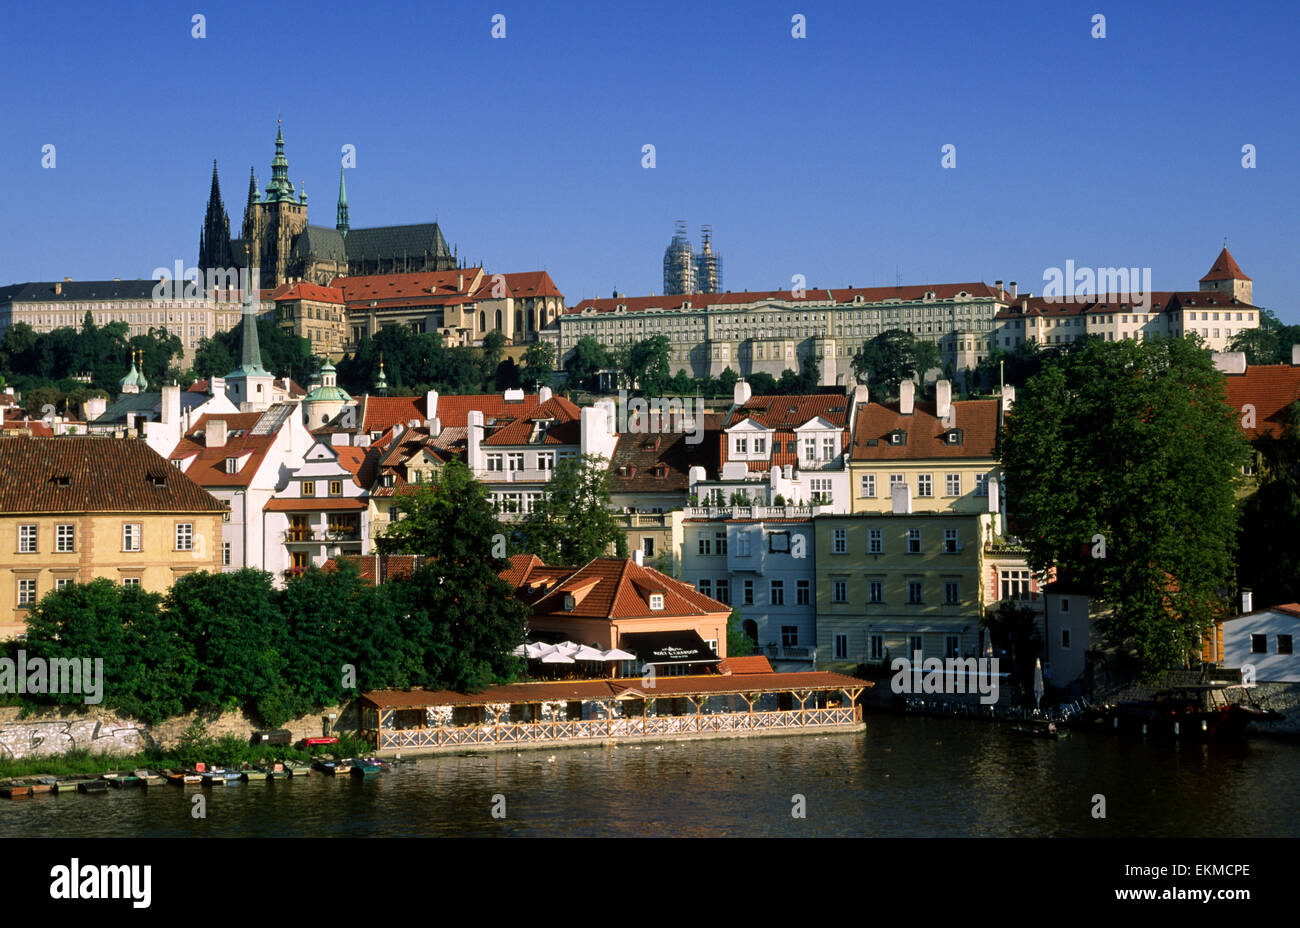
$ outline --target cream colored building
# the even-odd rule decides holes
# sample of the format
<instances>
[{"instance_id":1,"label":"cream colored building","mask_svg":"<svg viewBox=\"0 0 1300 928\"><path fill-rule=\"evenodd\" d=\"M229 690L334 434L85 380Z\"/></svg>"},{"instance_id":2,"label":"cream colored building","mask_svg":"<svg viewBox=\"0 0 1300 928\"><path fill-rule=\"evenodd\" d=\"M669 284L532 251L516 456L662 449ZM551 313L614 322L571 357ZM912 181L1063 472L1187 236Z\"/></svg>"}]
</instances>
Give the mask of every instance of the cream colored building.
<instances>
[{"instance_id":1,"label":"cream colored building","mask_svg":"<svg viewBox=\"0 0 1300 928\"><path fill-rule=\"evenodd\" d=\"M103 437L67 436L51 438L0 438L0 537L10 540L0 544L0 637L10 638L25 632L27 613L44 595L67 584L102 578L163 593L180 577L195 570L220 571L224 505L149 448L143 440Z\"/></svg>"}]
</instances>

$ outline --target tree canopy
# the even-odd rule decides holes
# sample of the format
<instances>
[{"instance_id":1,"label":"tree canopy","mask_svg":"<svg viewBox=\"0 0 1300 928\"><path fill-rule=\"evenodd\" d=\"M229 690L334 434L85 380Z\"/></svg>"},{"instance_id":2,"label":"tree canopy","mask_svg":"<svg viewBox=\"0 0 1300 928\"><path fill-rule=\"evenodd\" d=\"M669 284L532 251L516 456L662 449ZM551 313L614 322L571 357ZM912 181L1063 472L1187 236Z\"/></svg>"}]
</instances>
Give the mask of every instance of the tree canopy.
<instances>
[{"instance_id":1,"label":"tree canopy","mask_svg":"<svg viewBox=\"0 0 1300 928\"><path fill-rule=\"evenodd\" d=\"M515 529L518 546L524 551L536 554L549 564L564 565L582 565L593 558L605 555L612 544L618 557L628 557L626 536L610 509L609 469L605 459L585 454L581 459L570 458L560 461L541 498Z\"/></svg>"},{"instance_id":2,"label":"tree canopy","mask_svg":"<svg viewBox=\"0 0 1300 928\"><path fill-rule=\"evenodd\" d=\"M1194 338L1106 342L1089 338L1067 354L1046 360L1042 372L1030 379L1011 410L1001 452L1013 529L1029 548L1029 564L1038 573L1056 565L1059 577L1080 583L1114 610L1102 628L1112 645L1130 641L1146 674L1184 663L1232 593L1236 517L1234 494L1249 451L1236 414L1226 403L1223 377Z\"/></svg>"},{"instance_id":3,"label":"tree canopy","mask_svg":"<svg viewBox=\"0 0 1300 928\"><path fill-rule=\"evenodd\" d=\"M937 347L932 342L917 339L912 333L899 329L889 329L864 342L852 359L852 371L858 383L869 383L881 385L889 396L897 395L899 384L938 365L940 358Z\"/></svg>"}]
</instances>

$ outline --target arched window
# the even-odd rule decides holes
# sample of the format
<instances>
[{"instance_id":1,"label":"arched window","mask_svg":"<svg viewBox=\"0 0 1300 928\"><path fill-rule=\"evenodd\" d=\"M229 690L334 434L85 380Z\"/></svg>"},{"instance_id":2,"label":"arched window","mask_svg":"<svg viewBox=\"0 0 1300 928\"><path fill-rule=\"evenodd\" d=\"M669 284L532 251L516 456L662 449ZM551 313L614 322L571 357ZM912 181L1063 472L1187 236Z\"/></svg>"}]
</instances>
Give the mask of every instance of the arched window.
<instances>
[{"instance_id":1,"label":"arched window","mask_svg":"<svg viewBox=\"0 0 1300 928\"><path fill-rule=\"evenodd\" d=\"M495 328L499 330L502 328L502 323L503 319L502 312L499 308L495 314Z\"/></svg>"},{"instance_id":2,"label":"arched window","mask_svg":"<svg viewBox=\"0 0 1300 928\"><path fill-rule=\"evenodd\" d=\"M743 634L756 644L758 640L758 626L754 620L744 620L742 626Z\"/></svg>"},{"instance_id":3,"label":"arched window","mask_svg":"<svg viewBox=\"0 0 1300 928\"><path fill-rule=\"evenodd\" d=\"M522 310L515 310L515 327L516 331L521 331L524 329L523 312Z\"/></svg>"},{"instance_id":4,"label":"arched window","mask_svg":"<svg viewBox=\"0 0 1300 928\"><path fill-rule=\"evenodd\" d=\"M479 328L480 332L486 331L486 316L484 311L480 311L479 316Z\"/></svg>"}]
</instances>

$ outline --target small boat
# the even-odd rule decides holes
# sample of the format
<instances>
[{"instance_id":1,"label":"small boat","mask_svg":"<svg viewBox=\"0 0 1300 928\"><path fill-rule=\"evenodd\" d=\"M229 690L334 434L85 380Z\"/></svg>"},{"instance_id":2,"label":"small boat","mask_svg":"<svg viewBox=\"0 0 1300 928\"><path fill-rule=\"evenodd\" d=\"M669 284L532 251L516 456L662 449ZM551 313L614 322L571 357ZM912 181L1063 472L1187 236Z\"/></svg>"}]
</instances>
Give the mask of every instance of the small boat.
<instances>
[{"instance_id":1,"label":"small boat","mask_svg":"<svg viewBox=\"0 0 1300 928\"><path fill-rule=\"evenodd\" d=\"M192 770L188 771L169 768L163 771L163 775L166 780L173 785L179 786L200 784L202 780L201 775L197 772Z\"/></svg>"},{"instance_id":2,"label":"small boat","mask_svg":"<svg viewBox=\"0 0 1300 928\"><path fill-rule=\"evenodd\" d=\"M31 794L28 786L24 784L20 784L10 783L0 787L0 797L13 799L24 798Z\"/></svg>"},{"instance_id":3,"label":"small boat","mask_svg":"<svg viewBox=\"0 0 1300 928\"><path fill-rule=\"evenodd\" d=\"M141 779L133 774L121 772L111 772L102 775L102 779L115 788L128 788L143 787L144 783Z\"/></svg>"},{"instance_id":4,"label":"small boat","mask_svg":"<svg viewBox=\"0 0 1300 928\"><path fill-rule=\"evenodd\" d=\"M295 761L285 761L284 766L286 774L292 777L306 777L311 775L312 769L311 765L306 763Z\"/></svg>"},{"instance_id":5,"label":"small boat","mask_svg":"<svg viewBox=\"0 0 1300 928\"><path fill-rule=\"evenodd\" d=\"M276 762L266 770L268 779L281 779L291 777L291 772L287 769L285 764L281 762Z\"/></svg>"},{"instance_id":6,"label":"small boat","mask_svg":"<svg viewBox=\"0 0 1300 928\"><path fill-rule=\"evenodd\" d=\"M1058 728L1054 725L1050 725L1045 728L1028 728L1017 726L1011 729L1013 732L1031 737L1046 738L1055 740L1068 736L1068 730Z\"/></svg>"},{"instance_id":7,"label":"small boat","mask_svg":"<svg viewBox=\"0 0 1300 928\"><path fill-rule=\"evenodd\" d=\"M97 779L87 779L79 781L76 788L78 792L84 794L102 792L106 792L109 787L109 782L101 778Z\"/></svg>"},{"instance_id":8,"label":"small boat","mask_svg":"<svg viewBox=\"0 0 1300 928\"><path fill-rule=\"evenodd\" d=\"M138 768L132 772L146 788L165 784L166 780L161 774L155 771L143 768Z\"/></svg>"},{"instance_id":9,"label":"small boat","mask_svg":"<svg viewBox=\"0 0 1300 928\"><path fill-rule=\"evenodd\" d=\"M223 768L215 768L202 774L203 785L210 787L225 786L242 781L242 774L238 771L227 770Z\"/></svg>"},{"instance_id":10,"label":"small boat","mask_svg":"<svg viewBox=\"0 0 1300 928\"><path fill-rule=\"evenodd\" d=\"M355 777L366 777L377 776L381 771L383 766L381 762L374 758L358 758L354 759L348 759L345 763L351 763L351 774Z\"/></svg>"},{"instance_id":11,"label":"small boat","mask_svg":"<svg viewBox=\"0 0 1300 928\"><path fill-rule=\"evenodd\" d=\"M264 781L268 779L269 773L265 768L245 768L240 772L243 780L247 782L260 781Z\"/></svg>"},{"instance_id":12,"label":"small boat","mask_svg":"<svg viewBox=\"0 0 1300 928\"><path fill-rule=\"evenodd\" d=\"M351 771L351 764L345 760L335 760L331 755L322 755L314 760L313 766L318 770L332 776L347 774Z\"/></svg>"}]
</instances>

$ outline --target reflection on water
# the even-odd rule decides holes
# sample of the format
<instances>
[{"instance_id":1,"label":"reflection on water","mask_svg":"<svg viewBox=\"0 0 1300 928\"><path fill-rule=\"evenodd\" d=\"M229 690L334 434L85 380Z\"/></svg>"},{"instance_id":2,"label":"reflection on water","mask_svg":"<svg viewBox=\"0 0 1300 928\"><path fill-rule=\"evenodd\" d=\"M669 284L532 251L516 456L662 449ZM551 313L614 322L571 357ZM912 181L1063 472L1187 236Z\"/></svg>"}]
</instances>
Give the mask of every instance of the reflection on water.
<instances>
[{"instance_id":1,"label":"reflection on water","mask_svg":"<svg viewBox=\"0 0 1300 928\"><path fill-rule=\"evenodd\" d=\"M103 836L302 836L678 835L687 836L1295 836L1300 835L1300 743L1262 739L1235 746L1153 743L1101 735L1077 735L1059 742L1019 737L1003 726L977 722L868 715L866 733L482 753L425 758L367 781L323 777L245 784L213 790L167 786L90 795L63 794L0 802L0 835ZM207 819L191 818L192 796L206 796ZM505 796L506 818L492 818L493 796ZM1106 819L1092 818L1095 794L1105 796ZM806 819L791 817L795 795L804 796Z\"/></svg>"}]
</instances>

